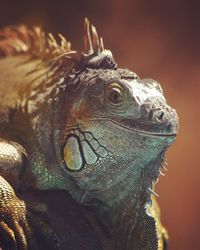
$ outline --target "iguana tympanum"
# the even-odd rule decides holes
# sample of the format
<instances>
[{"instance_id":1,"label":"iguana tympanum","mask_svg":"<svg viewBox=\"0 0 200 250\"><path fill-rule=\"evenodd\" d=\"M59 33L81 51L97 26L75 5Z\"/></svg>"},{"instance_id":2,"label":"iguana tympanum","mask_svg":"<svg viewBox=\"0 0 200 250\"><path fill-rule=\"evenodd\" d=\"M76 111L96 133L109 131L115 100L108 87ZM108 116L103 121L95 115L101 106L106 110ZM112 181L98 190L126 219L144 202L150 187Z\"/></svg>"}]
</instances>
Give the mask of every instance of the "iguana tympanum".
<instances>
[{"instance_id":1,"label":"iguana tympanum","mask_svg":"<svg viewBox=\"0 0 200 250\"><path fill-rule=\"evenodd\" d=\"M155 204L153 186L163 166L166 150L174 140L178 129L178 119L175 110L168 106L159 83L150 79L141 79L129 69L118 68L110 50L104 49L103 40L98 37L95 27L85 19L84 52L80 53L71 50L69 42L61 35L59 44L50 33L47 37L39 27L28 29L24 26L4 28L0 33L0 175L0 249L46 249L105 250L166 249L167 234L160 222L158 208ZM48 200L58 208L51 214ZM62 217L58 210L65 207Z\"/></svg>"}]
</instances>

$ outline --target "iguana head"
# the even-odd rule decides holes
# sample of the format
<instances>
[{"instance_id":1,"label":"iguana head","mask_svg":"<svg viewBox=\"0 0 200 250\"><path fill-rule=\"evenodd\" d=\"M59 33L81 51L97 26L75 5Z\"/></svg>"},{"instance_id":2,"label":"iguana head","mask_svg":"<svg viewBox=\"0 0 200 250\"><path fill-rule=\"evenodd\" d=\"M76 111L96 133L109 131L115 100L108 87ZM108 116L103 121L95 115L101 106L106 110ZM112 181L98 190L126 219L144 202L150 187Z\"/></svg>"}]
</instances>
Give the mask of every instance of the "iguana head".
<instances>
[{"instance_id":1,"label":"iguana head","mask_svg":"<svg viewBox=\"0 0 200 250\"><path fill-rule=\"evenodd\" d=\"M135 190L148 190L157 178L164 158L164 153L174 140L176 136L178 128L178 118L175 110L168 105L164 96L160 84L154 80L150 79L141 79L133 72L126 69L118 68L114 60L110 51L104 50L102 44L97 46L97 38L94 32L92 41L89 36L89 42L90 48L87 54L83 54L83 58L76 70L68 79L68 87L65 94L66 101L63 110L67 110L64 123L61 147L62 156L65 162L64 167L68 175L71 176L83 194L80 202L84 202L90 197L99 199L107 203L118 200L126 196Z\"/></svg>"}]
</instances>

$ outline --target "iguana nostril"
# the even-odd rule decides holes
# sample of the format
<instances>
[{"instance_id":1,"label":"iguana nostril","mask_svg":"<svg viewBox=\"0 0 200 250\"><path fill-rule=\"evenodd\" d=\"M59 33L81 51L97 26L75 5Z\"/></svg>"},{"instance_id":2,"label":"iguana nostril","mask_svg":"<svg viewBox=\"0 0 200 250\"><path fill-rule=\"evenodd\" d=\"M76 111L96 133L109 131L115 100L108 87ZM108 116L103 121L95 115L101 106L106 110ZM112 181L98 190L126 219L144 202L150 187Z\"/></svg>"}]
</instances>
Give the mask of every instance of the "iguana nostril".
<instances>
[{"instance_id":1,"label":"iguana nostril","mask_svg":"<svg viewBox=\"0 0 200 250\"><path fill-rule=\"evenodd\" d=\"M155 115L156 119L161 120L159 121L163 120L164 116L164 111L163 110L159 110L155 112Z\"/></svg>"},{"instance_id":2,"label":"iguana nostril","mask_svg":"<svg viewBox=\"0 0 200 250\"><path fill-rule=\"evenodd\" d=\"M164 111L159 109L152 109L149 111L148 118L151 122L152 121L162 122L164 118Z\"/></svg>"}]
</instances>

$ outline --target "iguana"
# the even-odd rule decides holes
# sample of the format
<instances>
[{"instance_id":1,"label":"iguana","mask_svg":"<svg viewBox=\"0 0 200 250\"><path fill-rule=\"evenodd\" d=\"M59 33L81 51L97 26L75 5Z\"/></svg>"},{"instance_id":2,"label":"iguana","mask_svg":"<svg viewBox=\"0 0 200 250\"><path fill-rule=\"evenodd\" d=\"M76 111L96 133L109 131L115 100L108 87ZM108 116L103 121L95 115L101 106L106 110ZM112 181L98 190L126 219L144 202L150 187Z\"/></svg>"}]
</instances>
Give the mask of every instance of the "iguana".
<instances>
[{"instance_id":1,"label":"iguana","mask_svg":"<svg viewBox=\"0 0 200 250\"><path fill-rule=\"evenodd\" d=\"M5 249L81 249L107 250L166 249L167 233L159 220L159 210L155 203L153 187L158 177L165 160L165 152L175 139L178 129L178 118L175 110L168 106L159 83L151 79L141 79L132 71L118 67L110 50L104 49L103 39L99 37L94 26L85 18L84 51L79 53L71 49L70 42L60 35L60 44L52 34L46 35L41 28L36 27L29 29L23 25L16 27L8 27L0 31L0 179L0 248ZM64 197L68 197L66 215L71 211L70 204L75 204L73 210L80 211L80 218L84 218L97 239L96 247L89 247L92 236L80 247L74 247L76 239L67 242L65 236L60 240L58 235L55 246L52 240L55 236L60 223L51 223L55 216L49 216L48 206L42 200L55 199L57 207L62 206L63 198L59 198L59 190L64 192ZM65 233L70 240L71 226L78 239L81 232L72 221ZM31 192L36 192L35 198L44 195L40 203L31 198ZM51 242L48 247L40 246L46 242ZM69 219L63 222L68 227ZM87 226L81 231L87 232ZM39 243L40 232L42 236Z\"/></svg>"}]
</instances>

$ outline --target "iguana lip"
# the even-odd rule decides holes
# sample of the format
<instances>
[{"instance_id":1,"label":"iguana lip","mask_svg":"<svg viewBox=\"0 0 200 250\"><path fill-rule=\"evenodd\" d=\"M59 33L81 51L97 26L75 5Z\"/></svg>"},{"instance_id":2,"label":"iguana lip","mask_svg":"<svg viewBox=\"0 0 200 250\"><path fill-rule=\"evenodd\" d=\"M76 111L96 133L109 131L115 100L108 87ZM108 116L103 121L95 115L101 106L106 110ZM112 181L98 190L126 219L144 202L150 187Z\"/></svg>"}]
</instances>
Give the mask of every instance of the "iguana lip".
<instances>
[{"instance_id":1,"label":"iguana lip","mask_svg":"<svg viewBox=\"0 0 200 250\"><path fill-rule=\"evenodd\" d=\"M123 127L123 128L133 132L135 132L142 135L146 136L155 137L175 138L177 135L177 133L158 133L150 132L143 130L136 129L128 127L129 126L124 126L116 122L113 122L116 124L121 127Z\"/></svg>"},{"instance_id":2,"label":"iguana lip","mask_svg":"<svg viewBox=\"0 0 200 250\"><path fill-rule=\"evenodd\" d=\"M177 134L173 133L169 134L159 133L152 133L145 131L135 130L133 131L137 131L139 133L152 136L163 137L176 137Z\"/></svg>"},{"instance_id":3,"label":"iguana lip","mask_svg":"<svg viewBox=\"0 0 200 250\"><path fill-rule=\"evenodd\" d=\"M118 122L111 120L111 121L119 126L124 128L125 129L135 132L140 133L138 134L143 134L148 136L163 137L176 137L177 133L159 133L153 132L142 130L137 129L129 127L130 126L126 126L122 124L119 124Z\"/></svg>"},{"instance_id":4,"label":"iguana lip","mask_svg":"<svg viewBox=\"0 0 200 250\"><path fill-rule=\"evenodd\" d=\"M175 137L177 136L178 128L176 126L172 126L171 131L173 132L164 133L166 132L157 132L145 130L137 129L139 128L134 128L133 126L129 126L127 125L123 122L119 121L109 118L105 117L100 117L101 116L97 117L93 117L89 120L104 120L109 121L115 124L121 128L123 128L129 130L129 131L134 132L145 135L146 136L164 137Z\"/></svg>"},{"instance_id":5,"label":"iguana lip","mask_svg":"<svg viewBox=\"0 0 200 250\"><path fill-rule=\"evenodd\" d=\"M143 121L137 120L123 119L117 120L111 119L112 122L119 126L134 132L136 132L140 134L143 134L147 136L164 137L174 137L177 135L178 129L178 125L177 121L173 120L169 120L165 123L160 124L150 123L144 123Z\"/></svg>"}]
</instances>

